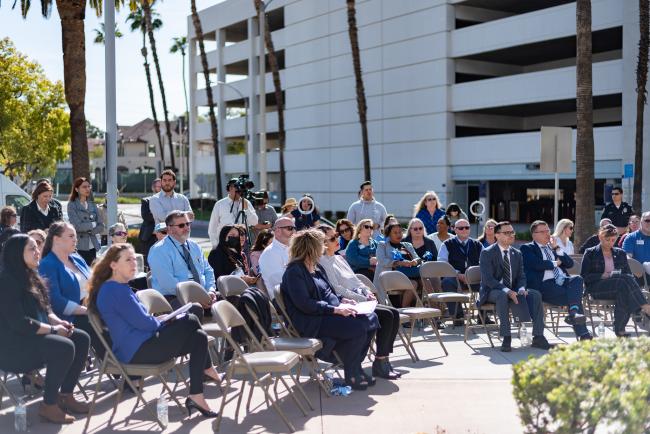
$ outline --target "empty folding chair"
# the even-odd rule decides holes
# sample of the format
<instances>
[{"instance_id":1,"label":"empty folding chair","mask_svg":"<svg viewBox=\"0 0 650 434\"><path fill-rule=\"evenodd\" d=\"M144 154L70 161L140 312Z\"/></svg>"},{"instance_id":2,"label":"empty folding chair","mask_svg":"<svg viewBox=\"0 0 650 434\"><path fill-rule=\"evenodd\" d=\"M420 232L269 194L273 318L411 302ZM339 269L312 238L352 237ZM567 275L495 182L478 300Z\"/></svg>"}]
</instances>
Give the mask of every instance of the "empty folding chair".
<instances>
[{"instance_id":1,"label":"empty folding chair","mask_svg":"<svg viewBox=\"0 0 650 434\"><path fill-rule=\"evenodd\" d=\"M489 329L486 323L486 313L491 312L495 318L497 318L496 311L496 305L493 303L483 303L478 309L479 322L482 324L470 325L471 317L468 317L465 326L465 332L464 341L466 344L469 330L472 330L477 327L482 327L485 331L489 340L491 347L495 347L494 346ZM467 269L465 273L465 277L467 285L480 285L481 279L480 266L472 266Z\"/></svg>"},{"instance_id":2,"label":"empty folding chair","mask_svg":"<svg viewBox=\"0 0 650 434\"><path fill-rule=\"evenodd\" d=\"M220 276L217 280L217 287L222 296L226 298L240 296L249 286L244 280L237 276L231 275L227 275L225 276Z\"/></svg>"},{"instance_id":3,"label":"empty folding chair","mask_svg":"<svg viewBox=\"0 0 650 434\"><path fill-rule=\"evenodd\" d=\"M454 268L448 263L443 261L430 261L422 264L420 268L420 275L422 282L423 288L433 288L430 282L431 279L456 278L458 274ZM464 315L472 314L467 305L470 303L471 295L459 292L431 292L423 296L430 304L435 303L439 304L442 309L446 308L447 303L454 303L456 308L464 307ZM450 316L443 316L443 319L450 320L458 319Z\"/></svg>"}]
</instances>

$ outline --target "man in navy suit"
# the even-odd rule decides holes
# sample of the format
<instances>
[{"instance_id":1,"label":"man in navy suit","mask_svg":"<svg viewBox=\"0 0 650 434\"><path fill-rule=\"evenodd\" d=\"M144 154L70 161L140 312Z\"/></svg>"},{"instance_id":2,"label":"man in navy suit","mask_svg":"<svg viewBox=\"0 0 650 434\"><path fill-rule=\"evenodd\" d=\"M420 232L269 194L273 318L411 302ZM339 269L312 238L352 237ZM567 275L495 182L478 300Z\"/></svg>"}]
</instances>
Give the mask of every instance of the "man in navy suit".
<instances>
[{"instance_id":1,"label":"man in navy suit","mask_svg":"<svg viewBox=\"0 0 650 434\"><path fill-rule=\"evenodd\" d=\"M565 322L573 326L575 333L579 340L592 339L585 324L586 319L583 313L582 301L583 291L583 279L579 276L569 276L566 270L573 266L573 259L559 248L555 240L551 235L550 229L546 222L538 220L531 224L531 231L533 242L522 245L521 249L528 288L532 288L541 292L543 301L550 304L569 307L569 314L565 318Z\"/></svg>"},{"instance_id":2,"label":"man in navy suit","mask_svg":"<svg viewBox=\"0 0 650 434\"><path fill-rule=\"evenodd\" d=\"M480 257L481 283L478 305L488 302L495 303L500 323L500 334L503 338L501 351L507 352L511 351L511 339L510 322L508 312L509 308L513 308L513 316L515 316L515 305L522 303L527 304L529 314L533 321L533 336L532 347L548 350L551 346L543 335L544 327L544 315L541 295L536 289L527 289L526 278L524 272L521 252L512 247L515 237L514 229L508 221L498 223L495 227L495 235L497 242L482 251ZM524 309L522 305L518 310ZM521 318L522 312L519 312Z\"/></svg>"}]
</instances>

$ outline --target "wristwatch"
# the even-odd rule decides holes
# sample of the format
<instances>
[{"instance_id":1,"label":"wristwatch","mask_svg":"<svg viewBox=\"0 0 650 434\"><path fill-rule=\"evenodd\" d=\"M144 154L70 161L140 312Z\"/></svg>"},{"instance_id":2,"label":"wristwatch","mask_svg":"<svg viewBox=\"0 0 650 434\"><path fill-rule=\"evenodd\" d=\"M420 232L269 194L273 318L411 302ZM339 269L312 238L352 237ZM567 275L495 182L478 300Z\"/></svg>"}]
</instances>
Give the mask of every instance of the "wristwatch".
<instances>
[{"instance_id":1,"label":"wristwatch","mask_svg":"<svg viewBox=\"0 0 650 434\"><path fill-rule=\"evenodd\" d=\"M55 326L50 325L50 334L54 335L58 333L57 332L55 328L53 327Z\"/></svg>"}]
</instances>

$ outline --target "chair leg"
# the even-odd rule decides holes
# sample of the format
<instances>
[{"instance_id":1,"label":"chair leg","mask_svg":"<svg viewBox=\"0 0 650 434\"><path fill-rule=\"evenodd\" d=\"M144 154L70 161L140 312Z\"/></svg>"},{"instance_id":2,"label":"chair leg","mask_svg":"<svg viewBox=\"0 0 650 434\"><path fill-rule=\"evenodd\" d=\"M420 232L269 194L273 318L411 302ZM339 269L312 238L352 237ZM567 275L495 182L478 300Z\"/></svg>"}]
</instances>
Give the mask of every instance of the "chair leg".
<instances>
[{"instance_id":1,"label":"chair leg","mask_svg":"<svg viewBox=\"0 0 650 434\"><path fill-rule=\"evenodd\" d=\"M292 375L290 371L288 374L290 377L294 382L300 393L309 406L310 410L314 411L314 408L311 402L304 391L304 390L301 385L297 378Z\"/></svg>"},{"instance_id":2,"label":"chair leg","mask_svg":"<svg viewBox=\"0 0 650 434\"><path fill-rule=\"evenodd\" d=\"M276 401L272 398L267 389L263 387L264 392L266 397L270 402L272 407L276 411L283 421L287 426L292 433L295 432L295 428L291 422L289 421L284 413L280 408Z\"/></svg>"},{"instance_id":3,"label":"chair leg","mask_svg":"<svg viewBox=\"0 0 650 434\"><path fill-rule=\"evenodd\" d=\"M98 396L102 378L105 371L105 363L102 363L102 367L101 367L95 390L92 401L90 405L83 432L87 432L94 408Z\"/></svg>"},{"instance_id":4,"label":"chair leg","mask_svg":"<svg viewBox=\"0 0 650 434\"><path fill-rule=\"evenodd\" d=\"M398 335L403 344L405 349L411 358L413 362L418 362L419 358L412 345L407 340L402 327L400 323L400 325L398 331Z\"/></svg>"},{"instance_id":5,"label":"chair leg","mask_svg":"<svg viewBox=\"0 0 650 434\"><path fill-rule=\"evenodd\" d=\"M325 393L327 397L331 397L331 392L327 386L326 386L324 378L320 378L318 375L323 376L324 373L319 368L316 358L311 356L307 358L308 364L313 375L315 376L316 380Z\"/></svg>"},{"instance_id":6,"label":"chair leg","mask_svg":"<svg viewBox=\"0 0 650 434\"><path fill-rule=\"evenodd\" d=\"M167 392L172 399L177 405L179 409L183 412L183 407L174 393L169 386L167 382L164 377L161 375L157 378L159 378L161 382L163 387Z\"/></svg>"},{"instance_id":7,"label":"chair leg","mask_svg":"<svg viewBox=\"0 0 650 434\"><path fill-rule=\"evenodd\" d=\"M236 409L235 416L235 420L237 423L238 419L239 411L243 396L246 384L246 380L242 380L242 385L238 396Z\"/></svg>"},{"instance_id":8,"label":"chair leg","mask_svg":"<svg viewBox=\"0 0 650 434\"><path fill-rule=\"evenodd\" d=\"M214 430L215 432L219 431L221 420L222 420L223 412L226 402L228 389L229 390L232 379L233 371L232 366L227 370L225 387L220 406ZM237 423L237 419L235 419L235 423Z\"/></svg>"},{"instance_id":9,"label":"chair leg","mask_svg":"<svg viewBox=\"0 0 650 434\"><path fill-rule=\"evenodd\" d=\"M491 337L489 329L486 324L485 313L487 312L479 310L479 316L484 329L488 338L490 344L492 348L494 348L494 344ZM495 313L495 317L496 319L496 315Z\"/></svg>"},{"instance_id":10,"label":"chair leg","mask_svg":"<svg viewBox=\"0 0 650 434\"><path fill-rule=\"evenodd\" d=\"M276 378L280 381L281 381L290 397L301 411L306 418L307 414L307 413L304 407L296 397L294 393L291 390L285 379L281 377L283 376L278 375ZM276 401L280 401L279 400L276 396ZM310 406L311 408L311 404L310 402ZM291 376L290 372L289 375Z\"/></svg>"},{"instance_id":11,"label":"chair leg","mask_svg":"<svg viewBox=\"0 0 650 434\"><path fill-rule=\"evenodd\" d=\"M443 350L446 356L448 356L448 352L442 340L441 335L440 335L434 318L430 318L430 321L437 338L437 339Z\"/></svg>"}]
</instances>

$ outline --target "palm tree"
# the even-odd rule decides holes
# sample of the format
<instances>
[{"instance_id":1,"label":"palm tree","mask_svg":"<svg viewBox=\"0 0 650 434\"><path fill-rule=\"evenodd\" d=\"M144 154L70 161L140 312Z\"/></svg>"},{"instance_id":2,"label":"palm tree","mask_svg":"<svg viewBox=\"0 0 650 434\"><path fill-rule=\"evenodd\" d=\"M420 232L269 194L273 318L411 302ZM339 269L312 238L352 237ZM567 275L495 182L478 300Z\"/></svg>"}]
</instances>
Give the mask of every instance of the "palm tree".
<instances>
[{"instance_id":1,"label":"palm tree","mask_svg":"<svg viewBox=\"0 0 650 434\"><path fill-rule=\"evenodd\" d=\"M105 24L100 22L100 26L99 30L98 28L93 29L96 35L94 41L95 44L102 44L102 46L105 42ZM116 22L115 27L115 31L114 33L116 38L121 38L123 35L119 29Z\"/></svg>"},{"instance_id":2,"label":"palm tree","mask_svg":"<svg viewBox=\"0 0 650 434\"><path fill-rule=\"evenodd\" d=\"M367 106L362 73L358 35L358 30L356 20L356 9L355 0L346 0L347 6L348 28L352 54L354 71L356 83L356 92L358 112L362 133L362 147L364 166L364 179L370 181L371 177L369 150L369 144L367 124Z\"/></svg>"},{"instance_id":3,"label":"palm tree","mask_svg":"<svg viewBox=\"0 0 650 434\"><path fill-rule=\"evenodd\" d=\"M154 31L152 15L152 5L156 0L141 0L141 3L144 14L147 33L154 63L156 70L160 93L163 107L163 111L165 122L166 135L168 140L168 144L170 152L170 160L172 169L175 169L175 158L172 139L171 130L168 113L166 98L159 60L157 54L156 43L153 31Z\"/></svg>"},{"instance_id":4,"label":"palm tree","mask_svg":"<svg viewBox=\"0 0 650 434\"><path fill-rule=\"evenodd\" d=\"M284 117L284 103L277 56L272 38L268 21L266 14L264 14L265 26L265 32L264 39L270 67L272 74L274 86L274 91L276 100L278 117L278 139L279 147L278 151L280 179L280 200L283 204L286 200L286 174L284 160L285 141L286 137ZM254 4L258 17L264 10L264 5L262 0L254 0Z\"/></svg>"},{"instance_id":5,"label":"palm tree","mask_svg":"<svg viewBox=\"0 0 650 434\"><path fill-rule=\"evenodd\" d=\"M211 83L210 82L208 62L204 44L204 37L200 20L196 7L196 0L191 0L191 11L193 24L196 38L198 42L201 61L206 87L206 92L209 109L209 116L214 153L217 196L223 194L221 174L221 169L219 156L218 127L214 109L214 102Z\"/></svg>"},{"instance_id":6,"label":"palm tree","mask_svg":"<svg viewBox=\"0 0 650 434\"><path fill-rule=\"evenodd\" d=\"M594 149L593 126L592 75L592 45L591 22L591 0L576 0L576 24L577 36L576 71L577 89L576 87L577 123L576 162L576 244L580 245L593 233L594 223L595 193L594 182Z\"/></svg>"},{"instance_id":7,"label":"palm tree","mask_svg":"<svg viewBox=\"0 0 650 434\"><path fill-rule=\"evenodd\" d=\"M185 65L185 60L187 45L187 39L184 35L183 37L176 37L172 38L173 43L170 49L170 53L174 54L176 53L180 53L182 57L182 75L184 96L185 106L185 111L187 116L189 113L189 107L188 103L186 82Z\"/></svg>"},{"instance_id":8,"label":"palm tree","mask_svg":"<svg viewBox=\"0 0 650 434\"><path fill-rule=\"evenodd\" d=\"M647 92L646 88L648 76L648 68L650 37L650 8L648 0L639 0L640 37L639 44L637 71L637 106L635 148L634 181L633 188L633 209L638 211L642 210L642 188L643 166L643 147L644 111L647 98Z\"/></svg>"},{"instance_id":9,"label":"palm tree","mask_svg":"<svg viewBox=\"0 0 650 434\"><path fill-rule=\"evenodd\" d=\"M160 158L164 167L165 163L163 144L161 136L160 126L155 105L154 93L151 76L150 67L148 60L148 53L146 43L146 38L147 30L142 7L136 6L126 18L126 22L131 22L130 28L132 32L140 31L142 35L142 44L141 53L143 57L145 73L147 81L150 103L154 124L155 131L158 142L158 146L160 154ZM157 17L158 13L152 12L152 19L151 23L153 28L158 30L162 25L162 21Z\"/></svg>"}]
</instances>

